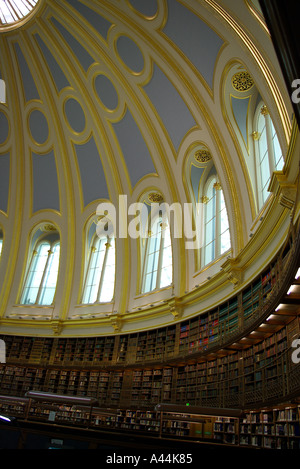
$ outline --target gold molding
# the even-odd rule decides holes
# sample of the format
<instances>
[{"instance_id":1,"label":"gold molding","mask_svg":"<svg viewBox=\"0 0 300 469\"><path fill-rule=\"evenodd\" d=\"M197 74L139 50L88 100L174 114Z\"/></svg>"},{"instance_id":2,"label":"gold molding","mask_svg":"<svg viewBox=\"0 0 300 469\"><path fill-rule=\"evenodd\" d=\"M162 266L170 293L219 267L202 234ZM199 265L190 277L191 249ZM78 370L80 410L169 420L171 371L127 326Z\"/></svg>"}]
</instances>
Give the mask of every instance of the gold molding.
<instances>
[{"instance_id":1,"label":"gold molding","mask_svg":"<svg viewBox=\"0 0 300 469\"><path fill-rule=\"evenodd\" d=\"M274 77L268 65L260 52L250 37L242 28L234 18L220 5L214 0L205 0L206 4L210 6L215 12L221 16L237 35L249 52L260 70L266 82L271 93L281 119L286 142L288 144L290 138L292 125L291 125L289 113L280 90Z\"/></svg>"},{"instance_id":2,"label":"gold molding","mask_svg":"<svg viewBox=\"0 0 300 469\"><path fill-rule=\"evenodd\" d=\"M221 186L220 182L216 181L218 182L215 182L213 186L215 189L216 190L222 190L222 186Z\"/></svg>"},{"instance_id":3,"label":"gold molding","mask_svg":"<svg viewBox=\"0 0 300 469\"><path fill-rule=\"evenodd\" d=\"M171 313L174 319L180 319L182 316L183 311L182 307L178 298L173 298L170 300L168 300L168 305Z\"/></svg>"},{"instance_id":4,"label":"gold molding","mask_svg":"<svg viewBox=\"0 0 300 469\"><path fill-rule=\"evenodd\" d=\"M250 74L246 71L242 71L234 74L231 80L232 86L236 91L242 92L250 90L254 85L254 81Z\"/></svg>"},{"instance_id":5,"label":"gold molding","mask_svg":"<svg viewBox=\"0 0 300 469\"><path fill-rule=\"evenodd\" d=\"M60 335L64 327L64 322L61 320L53 320L51 324L52 329L54 334L56 335Z\"/></svg>"},{"instance_id":6,"label":"gold molding","mask_svg":"<svg viewBox=\"0 0 300 469\"><path fill-rule=\"evenodd\" d=\"M251 135L253 138L253 140L258 141L260 137L260 133L257 131L253 131Z\"/></svg>"},{"instance_id":7,"label":"gold molding","mask_svg":"<svg viewBox=\"0 0 300 469\"><path fill-rule=\"evenodd\" d=\"M242 282L243 278L243 270L239 265L234 259L228 258L221 266L222 270L226 273L228 279L234 286L235 287L239 286Z\"/></svg>"},{"instance_id":8,"label":"gold molding","mask_svg":"<svg viewBox=\"0 0 300 469\"><path fill-rule=\"evenodd\" d=\"M36 4L35 4L30 12L18 20L10 23L0 23L0 32L6 32L14 30L19 28L23 26L31 20L40 13L42 8L46 5L46 1L42 0L38 0Z\"/></svg>"},{"instance_id":9,"label":"gold molding","mask_svg":"<svg viewBox=\"0 0 300 469\"><path fill-rule=\"evenodd\" d=\"M277 197L278 199L278 203L285 208L291 210L294 206L296 201L297 193L297 184L290 182L285 174L281 171L275 171L272 176L271 181L269 185L269 189L271 192L278 193Z\"/></svg>"},{"instance_id":10,"label":"gold molding","mask_svg":"<svg viewBox=\"0 0 300 469\"><path fill-rule=\"evenodd\" d=\"M210 154L209 150L201 149L200 149L196 151L194 155L195 160L200 163L205 163L211 160L212 158L211 154Z\"/></svg>"},{"instance_id":11,"label":"gold molding","mask_svg":"<svg viewBox=\"0 0 300 469\"><path fill-rule=\"evenodd\" d=\"M152 192L148 194L148 198L151 203L159 203L164 201L163 196L159 193Z\"/></svg>"},{"instance_id":12,"label":"gold molding","mask_svg":"<svg viewBox=\"0 0 300 469\"><path fill-rule=\"evenodd\" d=\"M112 326L115 333L120 332L122 328L122 323L123 323L119 315L115 316L117 317L112 317L110 321Z\"/></svg>"},{"instance_id":13,"label":"gold molding","mask_svg":"<svg viewBox=\"0 0 300 469\"><path fill-rule=\"evenodd\" d=\"M266 105L263 105L260 111L260 113L264 116L268 115L269 113L268 109Z\"/></svg>"}]
</instances>

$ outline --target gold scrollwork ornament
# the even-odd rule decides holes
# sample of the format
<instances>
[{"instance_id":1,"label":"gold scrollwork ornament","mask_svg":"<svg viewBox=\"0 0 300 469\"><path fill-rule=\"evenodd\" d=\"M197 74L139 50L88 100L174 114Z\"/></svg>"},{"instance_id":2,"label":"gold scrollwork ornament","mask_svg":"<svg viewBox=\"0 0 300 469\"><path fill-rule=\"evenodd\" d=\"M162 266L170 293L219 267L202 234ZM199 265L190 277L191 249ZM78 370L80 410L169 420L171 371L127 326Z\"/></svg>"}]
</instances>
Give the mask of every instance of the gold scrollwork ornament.
<instances>
[{"instance_id":1,"label":"gold scrollwork ornament","mask_svg":"<svg viewBox=\"0 0 300 469\"><path fill-rule=\"evenodd\" d=\"M251 76L248 72L240 72L233 75L232 80L232 85L235 90L236 90L241 92L250 90L254 84L254 82Z\"/></svg>"}]
</instances>

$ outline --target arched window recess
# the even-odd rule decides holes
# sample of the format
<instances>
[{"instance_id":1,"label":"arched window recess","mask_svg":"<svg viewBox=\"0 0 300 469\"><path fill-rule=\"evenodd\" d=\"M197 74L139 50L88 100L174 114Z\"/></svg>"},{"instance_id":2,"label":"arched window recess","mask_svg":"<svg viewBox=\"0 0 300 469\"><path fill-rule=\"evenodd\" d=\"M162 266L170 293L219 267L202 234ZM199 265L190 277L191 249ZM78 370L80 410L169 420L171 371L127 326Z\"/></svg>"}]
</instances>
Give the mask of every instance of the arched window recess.
<instances>
[{"instance_id":1,"label":"arched window recess","mask_svg":"<svg viewBox=\"0 0 300 469\"><path fill-rule=\"evenodd\" d=\"M166 211L159 209L155 213L151 212L151 219L148 224L148 235L143 246L144 254L142 258L143 260L141 293L147 293L164 288L172 284L173 274L172 246L169 220Z\"/></svg>"},{"instance_id":2,"label":"arched window recess","mask_svg":"<svg viewBox=\"0 0 300 469\"><path fill-rule=\"evenodd\" d=\"M203 245L202 252L202 265L205 266L228 251L231 246L229 225L223 190L216 174L208 179L204 187L202 201L204 205Z\"/></svg>"},{"instance_id":3,"label":"arched window recess","mask_svg":"<svg viewBox=\"0 0 300 469\"><path fill-rule=\"evenodd\" d=\"M82 302L84 304L89 304L111 302L114 296L116 255L115 248L115 239L113 231L106 233L105 229L99 229L99 224L96 229L97 222L91 224L88 234L88 251L86 271L83 289Z\"/></svg>"},{"instance_id":4,"label":"arched window recess","mask_svg":"<svg viewBox=\"0 0 300 469\"><path fill-rule=\"evenodd\" d=\"M257 183L257 195L260 209L264 205L269 195L268 189L273 171L282 170L284 163L283 155L276 130L266 105L261 101L257 107L254 117L253 130L252 136L254 140L256 173Z\"/></svg>"},{"instance_id":5,"label":"arched window recess","mask_svg":"<svg viewBox=\"0 0 300 469\"><path fill-rule=\"evenodd\" d=\"M52 305L54 301L59 268L60 248L60 239L59 234L52 225L45 225L45 228L38 229L32 240L32 248L29 254L29 261L21 297L20 303L24 305Z\"/></svg>"}]
</instances>

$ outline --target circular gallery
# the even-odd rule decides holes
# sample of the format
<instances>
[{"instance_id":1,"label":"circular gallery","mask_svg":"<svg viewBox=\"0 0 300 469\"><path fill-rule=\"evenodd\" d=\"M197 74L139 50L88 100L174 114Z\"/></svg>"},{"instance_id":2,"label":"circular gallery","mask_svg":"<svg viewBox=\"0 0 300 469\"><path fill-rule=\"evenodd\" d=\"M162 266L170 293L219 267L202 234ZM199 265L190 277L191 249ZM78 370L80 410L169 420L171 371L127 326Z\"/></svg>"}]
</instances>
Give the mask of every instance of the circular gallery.
<instances>
[{"instance_id":1,"label":"circular gallery","mask_svg":"<svg viewBox=\"0 0 300 469\"><path fill-rule=\"evenodd\" d=\"M291 10L265 0L145 0L60 0L0 1L0 448L100 448L104 438L117 449L131 448L133 443L151 447L183 448L272 449L300 449L300 333L299 320L300 276L299 109L297 40Z\"/></svg>"}]
</instances>

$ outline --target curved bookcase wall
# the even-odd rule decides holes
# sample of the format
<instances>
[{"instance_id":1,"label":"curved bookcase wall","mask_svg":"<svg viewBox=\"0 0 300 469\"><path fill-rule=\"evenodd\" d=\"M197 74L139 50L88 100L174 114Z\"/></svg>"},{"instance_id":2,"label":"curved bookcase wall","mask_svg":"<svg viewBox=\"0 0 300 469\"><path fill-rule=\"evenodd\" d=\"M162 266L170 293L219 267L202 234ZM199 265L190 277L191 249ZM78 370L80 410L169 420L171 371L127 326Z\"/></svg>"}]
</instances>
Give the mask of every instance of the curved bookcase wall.
<instances>
[{"instance_id":1,"label":"curved bookcase wall","mask_svg":"<svg viewBox=\"0 0 300 469\"><path fill-rule=\"evenodd\" d=\"M0 372L1 393L7 395L22 396L31 389L78 396L90 396L98 399L100 405L118 406L123 405L154 405L161 402L176 404L188 403L194 405L230 408L242 408L283 401L297 394L300 388L299 366L292 361L292 341L300 334L299 319L299 301L297 271L299 266L300 239L299 232L291 228L287 241L274 261L244 290L212 311L167 327L131 334L100 337L61 338L12 336L2 335L6 348L6 363L1 365Z\"/></svg>"}]
</instances>

